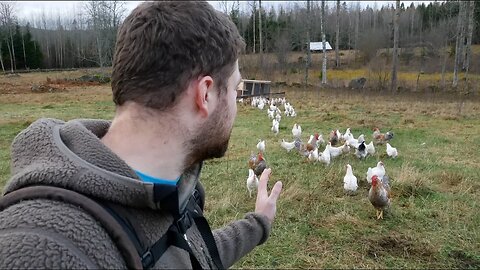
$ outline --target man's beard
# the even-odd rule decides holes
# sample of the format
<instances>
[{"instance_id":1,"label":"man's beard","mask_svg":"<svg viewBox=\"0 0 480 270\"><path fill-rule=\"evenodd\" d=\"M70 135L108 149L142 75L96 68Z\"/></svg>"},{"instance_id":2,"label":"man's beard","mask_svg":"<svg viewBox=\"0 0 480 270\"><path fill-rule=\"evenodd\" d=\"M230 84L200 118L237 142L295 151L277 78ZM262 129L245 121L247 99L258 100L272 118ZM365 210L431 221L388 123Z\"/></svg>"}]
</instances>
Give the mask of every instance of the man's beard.
<instances>
[{"instance_id":1,"label":"man's beard","mask_svg":"<svg viewBox=\"0 0 480 270\"><path fill-rule=\"evenodd\" d=\"M228 110L224 106L221 110L219 105L212 114L212 117L204 124L196 135L188 143L189 152L186 159L185 166L189 167L194 164L207 159L218 158L223 157L227 150L232 128L233 127L226 127L228 115L226 114Z\"/></svg>"}]
</instances>

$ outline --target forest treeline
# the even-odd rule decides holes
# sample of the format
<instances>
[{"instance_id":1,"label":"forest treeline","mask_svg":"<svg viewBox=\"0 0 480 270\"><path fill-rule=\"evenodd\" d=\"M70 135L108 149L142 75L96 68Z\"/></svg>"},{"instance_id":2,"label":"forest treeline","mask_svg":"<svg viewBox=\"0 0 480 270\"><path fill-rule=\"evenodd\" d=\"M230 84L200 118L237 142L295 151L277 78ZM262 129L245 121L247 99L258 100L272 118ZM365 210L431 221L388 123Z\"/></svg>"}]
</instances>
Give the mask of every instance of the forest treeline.
<instances>
[{"instance_id":1,"label":"forest treeline","mask_svg":"<svg viewBox=\"0 0 480 270\"><path fill-rule=\"evenodd\" d=\"M111 65L112 61L117 29L126 15L125 3L121 1L86 1L75 11L73 16L48 16L45 12L26 18L19 19L16 13L19 7L16 2L0 2L0 63L3 71L12 71L22 69L53 68L103 67ZM260 1L222 1L217 3L217 8L229 15L238 27L247 44L246 53L276 53L279 61L283 61L287 53L293 51L304 51L307 47L307 25L310 26L308 36L309 41L321 41L321 14L320 1L303 1L266 6ZM400 49L422 46L437 48L446 47L451 48L453 55L458 47L459 23L463 25L463 33L459 42L466 46L469 42L475 44L480 43L480 5L476 4L471 12L466 4L463 13L459 12L462 2L449 0L418 5L405 5L401 2L398 23L399 30L398 45ZM323 19L326 39L334 48L337 43L340 50L351 49L359 52L367 62L378 49L393 47L395 3L379 7L374 1L362 6L357 2L344 2L328 1L325 6ZM469 27L471 27L471 39L468 41ZM336 40L337 22L338 22L338 41Z\"/></svg>"}]
</instances>

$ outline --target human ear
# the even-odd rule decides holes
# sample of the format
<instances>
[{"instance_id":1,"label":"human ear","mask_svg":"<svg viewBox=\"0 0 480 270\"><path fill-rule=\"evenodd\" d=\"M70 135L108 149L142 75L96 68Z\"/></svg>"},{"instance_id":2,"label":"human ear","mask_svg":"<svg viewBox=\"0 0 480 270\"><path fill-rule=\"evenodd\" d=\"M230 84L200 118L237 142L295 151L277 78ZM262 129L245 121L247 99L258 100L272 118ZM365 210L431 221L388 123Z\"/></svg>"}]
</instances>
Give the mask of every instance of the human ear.
<instances>
[{"instance_id":1,"label":"human ear","mask_svg":"<svg viewBox=\"0 0 480 270\"><path fill-rule=\"evenodd\" d=\"M212 100L213 80L210 76L203 76L198 79L195 85L195 102L198 109L198 111L201 115L203 117L208 117L209 113L210 113L211 105Z\"/></svg>"}]
</instances>

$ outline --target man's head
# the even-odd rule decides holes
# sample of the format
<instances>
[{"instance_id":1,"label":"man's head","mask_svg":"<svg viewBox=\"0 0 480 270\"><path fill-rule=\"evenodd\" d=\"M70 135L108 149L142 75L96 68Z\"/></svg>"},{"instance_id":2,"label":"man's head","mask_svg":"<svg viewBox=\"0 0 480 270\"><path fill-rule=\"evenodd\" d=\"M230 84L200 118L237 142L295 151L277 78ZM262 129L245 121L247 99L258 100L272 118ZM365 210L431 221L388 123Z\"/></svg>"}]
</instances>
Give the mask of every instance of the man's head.
<instances>
[{"instance_id":1,"label":"man's head","mask_svg":"<svg viewBox=\"0 0 480 270\"><path fill-rule=\"evenodd\" d=\"M175 105L179 97L186 88L190 80L202 75L209 75L213 77L217 86L221 89L225 88L229 76L233 73L234 65L245 45L237 29L227 16L217 11L207 2L199 1L186 2L174 1L155 1L141 3L125 20L119 29L113 63L112 86L115 105L120 106L129 101L134 101L146 107L159 110L165 110Z\"/></svg>"},{"instance_id":2,"label":"man's head","mask_svg":"<svg viewBox=\"0 0 480 270\"><path fill-rule=\"evenodd\" d=\"M221 94L218 98L217 107L216 105L207 120L201 125L188 142L188 147L190 151L187 163L191 164L210 158L218 158L223 156L227 149L230 136L232 130L237 108L236 105L236 90L241 78L238 68L238 62L236 62L234 66L234 73L228 78L227 83L224 89L219 90L226 94Z\"/></svg>"},{"instance_id":3,"label":"man's head","mask_svg":"<svg viewBox=\"0 0 480 270\"><path fill-rule=\"evenodd\" d=\"M227 16L215 10L206 2L173 2L156 1L141 3L125 20L119 30L114 58L112 78L112 88L115 103L119 109L132 102L150 112L154 112L151 117L173 112L182 116L192 112L192 122L175 124L186 129L179 131L184 135L187 160L189 164L213 157L221 157L226 151L236 111L236 87L241 79L238 69L238 56L245 45L237 29Z\"/></svg>"}]
</instances>

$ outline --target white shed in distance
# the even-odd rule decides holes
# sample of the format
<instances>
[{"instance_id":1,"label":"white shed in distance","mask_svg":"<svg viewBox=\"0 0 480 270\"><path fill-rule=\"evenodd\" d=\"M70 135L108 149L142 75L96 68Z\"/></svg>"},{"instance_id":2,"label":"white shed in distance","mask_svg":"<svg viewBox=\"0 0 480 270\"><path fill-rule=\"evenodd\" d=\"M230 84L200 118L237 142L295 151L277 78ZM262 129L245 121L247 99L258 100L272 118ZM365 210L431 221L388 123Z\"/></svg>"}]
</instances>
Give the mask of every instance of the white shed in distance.
<instances>
[{"instance_id":1,"label":"white shed in distance","mask_svg":"<svg viewBox=\"0 0 480 270\"><path fill-rule=\"evenodd\" d=\"M321 42L310 42L310 51L323 51L323 43ZM327 50L325 51L332 50L331 44L330 46L329 42L325 42L326 49Z\"/></svg>"}]
</instances>

